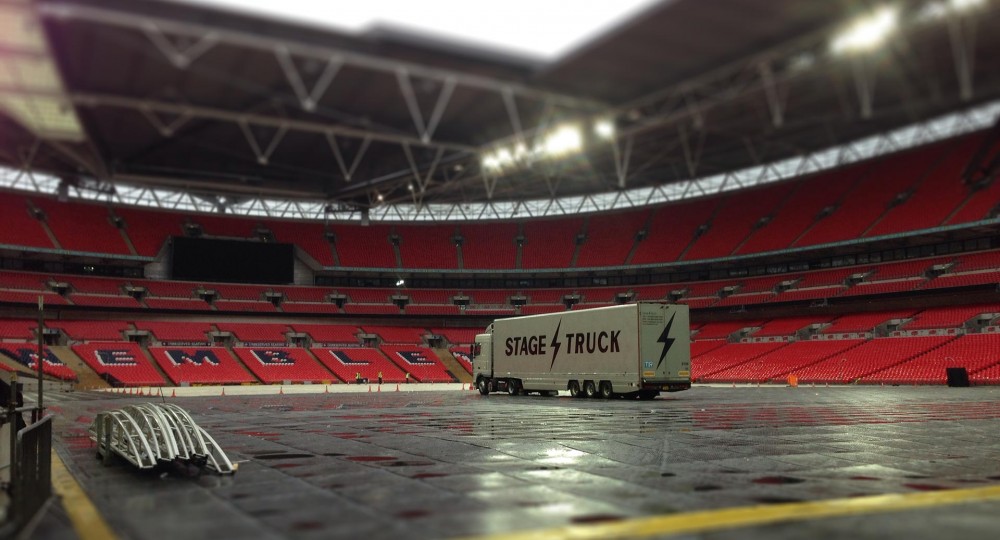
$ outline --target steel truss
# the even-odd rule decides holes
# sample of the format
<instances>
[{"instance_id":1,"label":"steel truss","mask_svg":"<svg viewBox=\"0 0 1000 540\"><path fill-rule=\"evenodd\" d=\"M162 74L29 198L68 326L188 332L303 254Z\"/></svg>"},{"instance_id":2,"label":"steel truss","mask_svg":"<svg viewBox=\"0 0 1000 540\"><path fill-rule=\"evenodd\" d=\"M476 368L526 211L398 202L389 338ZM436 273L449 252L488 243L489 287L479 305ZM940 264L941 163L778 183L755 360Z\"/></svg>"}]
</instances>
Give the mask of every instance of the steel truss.
<instances>
[{"instance_id":1,"label":"steel truss","mask_svg":"<svg viewBox=\"0 0 1000 540\"><path fill-rule=\"evenodd\" d=\"M178 460L198 463L219 474L231 474L235 472L233 464L211 436L193 420L189 413L177 405L164 403L160 404L147 403L99 413L95 418L89 430L91 439L97 443L99 456L108 464L113 454L117 455L140 469L152 468L161 463Z\"/></svg>"},{"instance_id":2,"label":"steel truss","mask_svg":"<svg viewBox=\"0 0 1000 540\"><path fill-rule=\"evenodd\" d=\"M217 28L72 4L46 3L38 7L42 18L80 20L139 30L176 67L186 69L214 47L225 44L273 54L302 110L310 112L335 81L344 65L393 75L413 124L412 132L348 127L327 122L111 95L73 94L68 97L79 107L116 107L141 113L165 137L171 137L192 118L238 125L256 161L264 166L290 130L326 137L334 164L346 183L322 203L270 198L309 199L308 193L254 189L238 195L239 203L225 205L228 212L311 219L361 219L357 196L367 196L371 219L393 220L504 219L626 208L715 193L788 176L776 169L810 172L820 157L841 151L793 149L795 157L767 165L760 138L796 123L805 127L827 123L828 113L812 118L790 118L787 106L796 79L843 71L848 77L848 90L842 90L843 118L877 119L881 113L874 100L876 74L871 60L863 55L844 59L829 56L827 44L834 27L829 27L616 107L493 78ZM501 176L481 172L477 157L497 145L528 141L551 125L556 107L584 118L613 118L619 126L605 154L611 172L606 193L565 197L559 189L570 175L526 173L547 186L549 199L504 202L506 196L517 197L519 187ZM434 136L455 90L462 86L501 95L513 135L480 147L457 141L441 141ZM757 167L705 177L703 161L711 158L705 142L707 133L727 133L726 120L710 114L719 106L738 102L751 105L758 100L768 114L760 133L733 133ZM234 186L111 173L118 200L135 200L144 196L167 200L167 207L213 211L223 205L204 201ZM973 77L976 29L973 16L949 14L938 24L947 30L961 100L968 101L979 92ZM397 144L409 167L374 178L358 178L357 172L372 142ZM639 188L637 180L657 161L679 171L680 182ZM422 111L413 93L414 77L439 82L440 91L430 111ZM912 24L900 29L897 63L917 64L906 41L913 32L923 32L936 23ZM299 56L319 61L324 68L313 85L307 85L293 60ZM525 126L515 98L544 104L545 109L533 126ZM485 201L452 204L433 202L467 193L485 193ZM337 139L354 138L361 141L353 156L345 155ZM124 184L156 186L173 185L197 195L177 195L158 187L129 187ZM993 114L989 105L956 116L964 119ZM835 164L850 162L857 143L849 143ZM271 129L274 135L263 141L253 134L255 125ZM418 163L412 150L424 148L433 159ZM327 204L343 202L346 212L323 212ZM983 127L992 121L979 118L968 124ZM831 133L831 147L844 143L835 133ZM392 199L383 200L382 195L401 187ZM176 45L178 36L185 37L185 46ZM906 147L896 143L885 143L893 148Z\"/></svg>"}]
</instances>

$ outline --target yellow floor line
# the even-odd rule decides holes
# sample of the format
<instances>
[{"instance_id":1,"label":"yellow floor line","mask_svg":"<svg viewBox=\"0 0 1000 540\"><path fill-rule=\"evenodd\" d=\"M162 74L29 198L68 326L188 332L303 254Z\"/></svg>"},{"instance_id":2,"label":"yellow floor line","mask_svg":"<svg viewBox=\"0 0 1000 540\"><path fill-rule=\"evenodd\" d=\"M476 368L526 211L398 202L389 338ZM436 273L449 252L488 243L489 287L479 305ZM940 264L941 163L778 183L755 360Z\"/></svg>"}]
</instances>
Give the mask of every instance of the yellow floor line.
<instances>
[{"instance_id":1,"label":"yellow floor line","mask_svg":"<svg viewBox=\"0 0 1000 540\"><path fill-rule=\"evenodd\" d=\"M60 497L66 512L80 540L115 540L117 537L55 451L53 451L51 472L54 490Z\"/></svg>"},{"instance_id":2,"label":"yellow floor line","mask_svg":"<svg viewBox=\"0 0 1000 540\"><path fill-rule=\"evenodd\" d=\"M697 533L770 524L781 522L804 521L826 518L885 513L1000 499L1000 486L899 494L891 494L797 503L753 506L636 518L617 522L586 525L571 525L553 528L520 532L514 531L480 538L502 538L506 540L632 538Z\"/></svg>"}]
</instances>

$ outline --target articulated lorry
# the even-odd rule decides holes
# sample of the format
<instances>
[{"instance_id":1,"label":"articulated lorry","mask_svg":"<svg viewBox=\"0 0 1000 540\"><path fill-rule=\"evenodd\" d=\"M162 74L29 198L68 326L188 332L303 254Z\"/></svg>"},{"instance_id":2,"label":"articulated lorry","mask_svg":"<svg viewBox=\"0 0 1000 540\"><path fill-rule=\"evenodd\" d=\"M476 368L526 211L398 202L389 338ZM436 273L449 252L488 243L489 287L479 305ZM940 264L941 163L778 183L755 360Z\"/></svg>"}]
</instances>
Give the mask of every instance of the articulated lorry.
<instances>
[{"instance_id":1,"label":"articulated lorry","mask_svg":"<svg viewBox=\"0 0 1000 540\"><path fill-rule=\"evenodd\" d=\"M493 322L483 334L477 335L473 349L473 378L482 395L498 391L514 395L535 392L545 395L554 395L559 391L567 391L574 397L622 397L652 399L662 391L672 392L690 389L690 347L688 306L653 302L641 302L636 304L500 319Z\"/></svg>"}]
</instances>

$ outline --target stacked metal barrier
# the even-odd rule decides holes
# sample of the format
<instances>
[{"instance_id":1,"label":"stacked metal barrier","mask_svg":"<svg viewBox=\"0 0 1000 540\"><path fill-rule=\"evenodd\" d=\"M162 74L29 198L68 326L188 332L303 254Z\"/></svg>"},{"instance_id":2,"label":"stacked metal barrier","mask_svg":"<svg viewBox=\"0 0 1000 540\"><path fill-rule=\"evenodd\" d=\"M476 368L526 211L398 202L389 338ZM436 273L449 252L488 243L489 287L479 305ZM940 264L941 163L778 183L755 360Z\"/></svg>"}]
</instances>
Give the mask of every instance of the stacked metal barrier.
<instances>
[{"instance_id":1,"label":"stacked metal barrier","mask_svg":"<svg viewBox=\"0 0 1000 540\"><path fill-rule=\"evenodd\" d=\"M197 425L188 412L176 405L165 403L147 403L99 413L89 429L91 438L97 443L98 454L107 464L115 453L140 469L154 468L158 463L178 460L194 462L220 474L231 474L235 472L234 466L212 437L202 428Z\"/></svg>"}]
</instances>

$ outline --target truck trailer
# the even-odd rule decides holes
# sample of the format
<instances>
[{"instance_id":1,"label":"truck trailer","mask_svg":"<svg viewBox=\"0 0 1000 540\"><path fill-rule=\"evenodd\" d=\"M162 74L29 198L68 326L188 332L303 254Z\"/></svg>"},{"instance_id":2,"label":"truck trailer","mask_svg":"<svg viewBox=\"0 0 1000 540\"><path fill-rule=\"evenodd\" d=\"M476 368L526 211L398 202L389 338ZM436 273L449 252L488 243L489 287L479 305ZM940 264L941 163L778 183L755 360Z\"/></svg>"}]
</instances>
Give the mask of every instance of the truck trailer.
<instances>
[{"instance_id":1,"label":"truck trailer","mask_svg":"<svg viewBox=\"0 0 1000 540\"><path fill-rule=\"evenodd\" d=\"M499 319L490 324L484 333L476 336L476 342L472 348L474 381L481 395L505 391L511 395L538 393L549 396L565 390L575 397L619 397L652 399L662 391L672 392L690 389L690 346L688 306L655 302L641 302L635 304Z\"/></svg>"}]
</instances>

